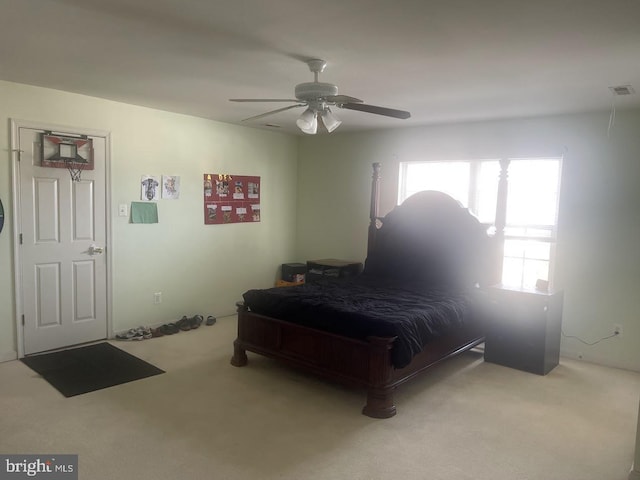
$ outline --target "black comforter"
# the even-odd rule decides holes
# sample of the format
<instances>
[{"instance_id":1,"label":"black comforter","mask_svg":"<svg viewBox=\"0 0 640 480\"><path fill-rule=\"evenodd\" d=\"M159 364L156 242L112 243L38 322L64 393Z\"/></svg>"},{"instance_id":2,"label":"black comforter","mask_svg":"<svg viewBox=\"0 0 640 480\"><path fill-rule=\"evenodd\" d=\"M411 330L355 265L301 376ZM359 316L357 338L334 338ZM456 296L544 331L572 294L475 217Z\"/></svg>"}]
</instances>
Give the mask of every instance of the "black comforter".
<instances>
[{"instance_id":1,"label":"black comforter","mask_svg":"<svg viewBox=\"0 0 640 480\"><path fill-rule=\"evenodd\" d=\"M393 366L403 368L432 339L441 335L449 329L466 322L479 321L475 313L478 300L472 290L449 287L422 286L414 282L408 283L386 280L366 275L349 279L329 279L293 287L248 291L243 295L245 303L253 312L338 334L364 340L367 336L397 337L391 352Z\"/></svg>"}]
</instances>

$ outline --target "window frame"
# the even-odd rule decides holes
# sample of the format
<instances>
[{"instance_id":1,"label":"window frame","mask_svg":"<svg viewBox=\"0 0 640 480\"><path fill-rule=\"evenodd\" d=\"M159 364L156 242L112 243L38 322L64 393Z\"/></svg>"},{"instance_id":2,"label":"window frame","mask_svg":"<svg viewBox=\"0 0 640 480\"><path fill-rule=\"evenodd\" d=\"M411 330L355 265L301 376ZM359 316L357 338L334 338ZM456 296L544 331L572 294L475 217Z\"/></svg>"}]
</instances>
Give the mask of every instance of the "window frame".
<instances>
[{"instance_id":1,"label":"window frame","mask_svg":"<svg viewBox=\"0 0 640 480\"><path fill-rule=\"evenodd\" d=\"M550 161L557 162L557 182L553 191L555 198L553 224L510 224L506 217L503 235L503 239L505 243L510 240L530 241L548 243L550 247L549 251L548 268L547 276L549 287L553 284L556 261L557 245L557 237L563 163L563 156L546 156L542 157L513 157L443 160L413 160L400 163L397 205L407 198L407 181L410 165L435 163L444 164L463 162L469 164L469 182L467 190L466 208L475 215L479 217L479 182L482 162L498 162L500 166L499 173L496 177L496 192L499 187L500 176L506 173L507 185L505 204L508 212L510 183L508 179L509 173L509 168L513 163L521 161ZM519 288L524 288L526 271L525 264L527 260L533 261L538 259L526 257L526 253L519 257L511 256L507 257L503 250L503 270L500 276L504 282L504 262L505 258L514 259L519 259L521 263ZM549 236L507 233L515 228L548 231ZM490 221L490 226L494 228L497 215L498 193L495 200L497 205L493 211L493 217ZM487 220L482 222L487 225Z\"/></svg>"}]
</instances>

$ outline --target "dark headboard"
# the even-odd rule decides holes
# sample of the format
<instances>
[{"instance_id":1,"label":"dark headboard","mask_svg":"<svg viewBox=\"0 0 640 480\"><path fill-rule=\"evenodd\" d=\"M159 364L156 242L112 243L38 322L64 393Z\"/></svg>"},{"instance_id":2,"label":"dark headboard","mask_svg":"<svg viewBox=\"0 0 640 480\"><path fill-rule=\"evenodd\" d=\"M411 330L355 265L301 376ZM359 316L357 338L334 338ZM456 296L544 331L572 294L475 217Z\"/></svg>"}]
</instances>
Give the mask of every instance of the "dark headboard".
<instances>
[{"instance_id":1,"label":"dark headboard","mask_svg":"<svg viewBox=\"0 0 640 480\"><path fill-rule=\"evenodd\" d=\"M378 188L380 165L374 163L374 180L372 185L371 214L367 259L365 265L365 274L426 283L469 285L477 284L486 285L499 282L502 265L501 236L487 234L487 226L482 223L456 200L447 194L436 191L425 191L414 194L384 217L378 217Z\"/></svg>"}]
</instances>

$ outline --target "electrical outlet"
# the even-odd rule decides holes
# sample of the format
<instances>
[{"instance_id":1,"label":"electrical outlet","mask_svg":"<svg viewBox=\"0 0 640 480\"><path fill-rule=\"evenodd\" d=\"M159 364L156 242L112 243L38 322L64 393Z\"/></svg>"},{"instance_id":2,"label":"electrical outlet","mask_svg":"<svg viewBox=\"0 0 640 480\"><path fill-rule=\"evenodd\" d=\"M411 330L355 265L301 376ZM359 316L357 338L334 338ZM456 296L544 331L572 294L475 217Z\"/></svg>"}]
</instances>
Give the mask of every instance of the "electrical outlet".
<instances>
[{"instance_id":1,"label":"electrical outlet","mask_svg":"<svg viewBox=\"0 0 640 480\"><path fill-rule=\"evenodd\" d=\"M120 217L127 217L128 215L128 205L126 204L121 204L120 203L118 212Z\"/></svg>"},{"instance_id":2,"label":"electrical outlet","mask_svg":"<svg viewBox=\"0 0 640 480\"><path fill-rule=\"evenodd\" d=\"M158 292L154 293L153 303L156 304L160 304L162 301L162 294L161 292Z\"/></svg>"},{"instance_id":3,"label":"electrical outlet","mask_svg":"<svg viewBox=\"0 0 640 480\"><path fill-rule=\"evenodd\" d=\"M622 335L623 333L623 329L621 324L614 324L614 334L617 335Z\"/></svg>"}]
</instances>

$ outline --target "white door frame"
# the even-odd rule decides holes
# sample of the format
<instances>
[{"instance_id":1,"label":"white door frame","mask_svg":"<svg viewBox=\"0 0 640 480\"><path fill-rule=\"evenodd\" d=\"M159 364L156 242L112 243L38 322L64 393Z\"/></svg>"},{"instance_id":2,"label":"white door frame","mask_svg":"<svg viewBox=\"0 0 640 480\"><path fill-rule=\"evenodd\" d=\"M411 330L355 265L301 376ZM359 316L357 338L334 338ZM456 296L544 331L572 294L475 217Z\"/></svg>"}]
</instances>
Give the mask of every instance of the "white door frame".
<instances>
[{"instance_id":1,"label":"white door frame","mask_svg":"<svg viewBox=\"0 0 640 480\"><path fill-rule=\"evenodd\" d=\"M106 282L107 332L108 338L113 338L112 311L112 271L113 261L112 257L111 216L111 135L108 131L66 126L11 118L12 182L13 217L12 221L13 231L14 290L16 332L18 358L24 358L24 335L22 321L22 316L24 312L22 284L22 256L19 237L22 230L21 222L19 144L19 128L25 128L45 130L63 134L78 134L105 138L105 166L106 226Z\"/></svg>"}]
</instances>

